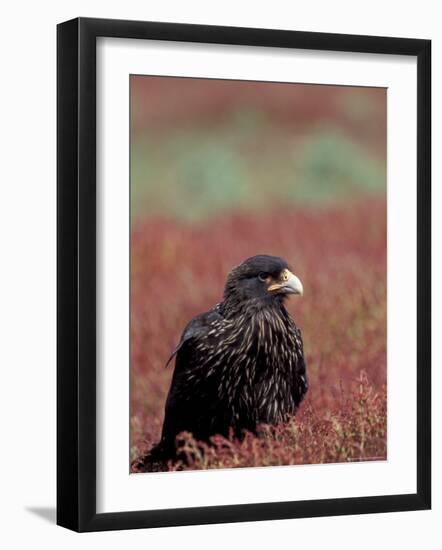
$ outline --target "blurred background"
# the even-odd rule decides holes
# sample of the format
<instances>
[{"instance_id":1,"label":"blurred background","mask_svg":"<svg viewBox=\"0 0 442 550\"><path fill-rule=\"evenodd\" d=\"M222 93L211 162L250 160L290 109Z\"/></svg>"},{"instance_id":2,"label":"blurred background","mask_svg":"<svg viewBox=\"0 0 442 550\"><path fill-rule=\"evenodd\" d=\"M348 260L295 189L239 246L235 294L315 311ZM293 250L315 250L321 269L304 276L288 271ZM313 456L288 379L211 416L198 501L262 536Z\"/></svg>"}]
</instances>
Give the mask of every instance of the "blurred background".
<instances>
[{"instance_id":1,"label":"blurred background","mask_svg":"<svg viewBox=\"0 0 442 550\"><path fill-rule=\"evenodd\" d=\"M296 204L329 204L369 194L385 194L386 114L386 89L293 84L286 84L157 77L133 76L131 80L131 169L132 219L159 214L193 221L207 217L227 209L261 210L291 201Z\"/></svg>"},{"instance_id":2,"label":"blurred background","mask_svg":"<svg viewBox=\"0 0 442 550\"><path fill-rule=\"evenodd\" d=\"M250 256L261 253L284 256L304 283L305 297L290 300L289 308L304 335L311 387L306 403L325 419L342 405L342 393L364 375L376 391L384 391L386 380L386 89L140 76L131 77L131 308L131 458L135 459L159 439L165 400L173 368L163 368L189 319L221 300L228 270ZM373 446L365 445L363 458L386 456L386 436L379 436ZM344 460L347 455L326 457L319 449L307 461Z\"/></svg>"}]
</instances>

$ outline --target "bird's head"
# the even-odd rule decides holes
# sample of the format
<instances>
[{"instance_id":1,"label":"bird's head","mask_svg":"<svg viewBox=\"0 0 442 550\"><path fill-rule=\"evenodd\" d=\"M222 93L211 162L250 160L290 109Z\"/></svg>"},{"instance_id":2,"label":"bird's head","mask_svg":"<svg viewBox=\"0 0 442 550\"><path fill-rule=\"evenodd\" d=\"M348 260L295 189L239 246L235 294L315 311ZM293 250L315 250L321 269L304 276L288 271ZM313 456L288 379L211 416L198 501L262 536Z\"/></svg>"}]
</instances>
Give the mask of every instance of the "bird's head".
<instances>
[{"instance_id":1,"label":"bird's head","mask_svg":"<svg viewBox=\"0 0 442 550\"><path fill-rule=\"evenodd\" d=\"M231 303L245 306L249 303L259 307L264 307L276 301L280 302L290 294L303 294L303 285L297 276L292 273L286 261L280 257L265 255L259 255L247 259L241 264L232 269L228 276L224 293L225 300Z\"/></svg>"}]
</instances>

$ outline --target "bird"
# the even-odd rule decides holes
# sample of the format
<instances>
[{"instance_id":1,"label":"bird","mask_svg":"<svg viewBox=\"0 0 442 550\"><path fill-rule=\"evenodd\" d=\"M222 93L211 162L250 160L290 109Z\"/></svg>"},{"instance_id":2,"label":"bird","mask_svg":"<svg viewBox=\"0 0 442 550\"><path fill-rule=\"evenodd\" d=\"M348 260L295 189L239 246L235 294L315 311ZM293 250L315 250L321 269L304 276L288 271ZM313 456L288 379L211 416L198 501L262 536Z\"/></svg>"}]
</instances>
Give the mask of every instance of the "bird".
<instances>
[{"instance_id":1,"label":"bird","mask_svg":"<svg viewBox=\"0 0 442 550\"><path fill-rule=\"evenodd\" d=\"M248 258L229 272L225 285L223 300L208 311L193 318L184 329L180 340L167 363L175 359L175 367L165 405L164 418L160 442L149 453L150 463L177 458L176 438L182 431L190 432L196 440L209 442L212 435L243 437L247 431L257 435L259 425L285 423L295 414L308 389L308 384L301 332L284 306L289 295L303 295L303 285L283 258L263 254Z\"/></svg>"}]
</instances>

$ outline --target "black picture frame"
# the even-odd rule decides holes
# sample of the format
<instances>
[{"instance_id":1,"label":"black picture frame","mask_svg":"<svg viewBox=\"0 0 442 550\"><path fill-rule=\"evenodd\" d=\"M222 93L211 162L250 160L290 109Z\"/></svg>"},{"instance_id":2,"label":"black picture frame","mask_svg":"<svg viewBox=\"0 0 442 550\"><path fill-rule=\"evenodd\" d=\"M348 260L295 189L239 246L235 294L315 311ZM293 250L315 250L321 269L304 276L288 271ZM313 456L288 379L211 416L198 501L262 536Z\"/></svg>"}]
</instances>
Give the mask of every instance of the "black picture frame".
<instances>
[{"instance_id":1,"label":"black picture frame","mask_svg":"<svg viewBox=\"0 0 442 550\"><path fill-rule=\"evenodd\" d=\"M57 524L76 531L92 531L295 518L429 509L431 505L431 245L431 40L332 34L263 29L80 18L59 24L57 30L57 230L57 500ZM259 46L415 56L417 60L417 299L417 453L417 493L366 497L234 505L108 513L96 513L96 251L96 37L109 37L236 45Z\"/></svg>"}]
</instances>

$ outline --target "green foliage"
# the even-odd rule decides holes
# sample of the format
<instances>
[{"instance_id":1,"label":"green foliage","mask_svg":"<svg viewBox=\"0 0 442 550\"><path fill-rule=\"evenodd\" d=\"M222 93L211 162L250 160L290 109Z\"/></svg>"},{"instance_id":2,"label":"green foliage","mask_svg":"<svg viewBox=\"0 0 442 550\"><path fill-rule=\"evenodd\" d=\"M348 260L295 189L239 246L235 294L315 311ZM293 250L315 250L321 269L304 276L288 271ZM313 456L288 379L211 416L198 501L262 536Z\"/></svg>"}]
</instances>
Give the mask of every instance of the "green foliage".
<instances>
[{"instance_id":1,"label":"green foliage","mask_svg":"<svg viewBox=\"0 0 442 550\"><path fill-rule=\"evenodd\" d=\"M289 188L292 199L310 202L333 202L344 200L350 195L359 195L364 193L385 192L385 168L380 162L373 158L361 147L342 134L327 130L314 133L305 143L300 160L299 172L294 175L295 184Z\"/></svg>"},{"instance_id":2,"label":"green foliage","mask_svg":"<svg viewBox=\"0 0 442 550\"><path fill-rule=\"evenodd\" d=\"M131 204L133 220L142 215L156 215L191 220L201 220L232 209L249 210L263 210L290 202L294 204L333 204L375 193L385 193L385 163L345 134L332 127L313 130L306 134L274 126L252 113L242 114L215 126L174 130L134 140L131 149Z\"/></svg>"}]
</instances>

